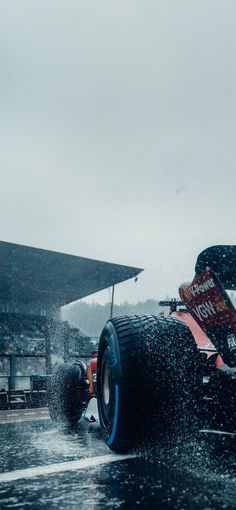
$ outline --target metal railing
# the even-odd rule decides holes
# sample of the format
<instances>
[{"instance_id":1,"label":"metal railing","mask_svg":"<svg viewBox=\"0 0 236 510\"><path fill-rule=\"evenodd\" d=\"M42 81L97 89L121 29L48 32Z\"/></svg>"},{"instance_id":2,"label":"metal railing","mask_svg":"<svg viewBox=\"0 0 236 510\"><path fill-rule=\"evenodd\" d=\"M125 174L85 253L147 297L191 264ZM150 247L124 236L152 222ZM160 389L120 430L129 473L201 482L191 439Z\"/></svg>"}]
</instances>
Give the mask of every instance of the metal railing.
<instances>
[{"instance_id":1,"label":"metal railing","mask_svg":"<svg viewBox=\"0 0 236 510\"><path fill-rule=\"evenodd\" d=\"M16 376L13 378L9 376L0 376L0 410L39 407L46 407L46 396L47 376Z\"/></svg>"}]
</instances>

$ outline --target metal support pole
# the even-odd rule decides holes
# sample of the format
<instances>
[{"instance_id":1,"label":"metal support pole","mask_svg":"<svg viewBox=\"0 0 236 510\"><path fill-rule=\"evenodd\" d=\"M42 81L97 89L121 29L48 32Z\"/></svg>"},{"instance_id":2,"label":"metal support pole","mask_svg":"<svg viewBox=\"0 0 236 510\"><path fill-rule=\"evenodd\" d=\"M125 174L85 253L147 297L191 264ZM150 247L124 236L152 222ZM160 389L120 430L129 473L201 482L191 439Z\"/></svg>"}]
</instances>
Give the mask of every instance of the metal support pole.
<instances>
[{"instance_id":1,"label":"metal support pole","mask_svg":"<svg viewBox=\"0 0 236 510\"><path fill-rule=\"evenodd\" d=\"M51 374L51 345L50 328L48 327L46 327L45 334L45 356L46 370L46 374L49 375Z\"/></svg>"},{"instance_id":2,"label":"metal support pole","mask_svg":"<svg viewBox=\"0 0 236 510\"><path fill-rule=\"evenodd\" d=\"M16 372L16 356L14 355L10 355L9 357L10 365L10 369L9 386L9 390L13 390L15 389L15 385L16 381L15 382Z\"/></svg>"},{"instance_id":3,"label":"metal support pole","mask_svg":"<svg viewBox=\"0 0 236 510\"><path fill-rule=\"evenodd\" d=\"M115 287L113 284L112 289L111 305L110 318L114 317L113 316L113 312L114 300L114 291Z\"/></svg>"}]
</instances>

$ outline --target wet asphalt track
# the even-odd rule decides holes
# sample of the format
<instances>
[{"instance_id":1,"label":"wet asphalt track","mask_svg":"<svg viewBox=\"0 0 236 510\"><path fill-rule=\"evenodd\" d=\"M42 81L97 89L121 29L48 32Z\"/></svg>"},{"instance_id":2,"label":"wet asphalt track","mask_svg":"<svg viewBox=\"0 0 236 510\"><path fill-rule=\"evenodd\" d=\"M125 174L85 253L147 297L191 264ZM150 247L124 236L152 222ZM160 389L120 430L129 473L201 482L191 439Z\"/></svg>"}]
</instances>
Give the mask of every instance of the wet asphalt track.
<instances>
[{"instance_id":1,"label":"wet asphalt track","mask_svg":"<svg viewBox=\"0 0 236 510\"><path fill-rule=\"evenodd\" d=\"M73 509L84 509L88 510L116 508L129 509L138 508L169 509L236 510L236 460L230 444L222 449L222 443L214 444L210 441L185 442L178 446L156 446L141 452L138 457L111 462L106 462L93 466L93 457L111 460L113 455L104 444L101 438L98 425L83 420L76 431L67 435L56 428L49 418L40 420L0 424L1 451L0 468L0 479L2 473L9 473L11 480L0 482L0 509L7 509ZM60 465L77 460L78 469L42 475L43 466ZM35 477L12 480L16 470L39 467Z\"/></svg>"}]
</instances>

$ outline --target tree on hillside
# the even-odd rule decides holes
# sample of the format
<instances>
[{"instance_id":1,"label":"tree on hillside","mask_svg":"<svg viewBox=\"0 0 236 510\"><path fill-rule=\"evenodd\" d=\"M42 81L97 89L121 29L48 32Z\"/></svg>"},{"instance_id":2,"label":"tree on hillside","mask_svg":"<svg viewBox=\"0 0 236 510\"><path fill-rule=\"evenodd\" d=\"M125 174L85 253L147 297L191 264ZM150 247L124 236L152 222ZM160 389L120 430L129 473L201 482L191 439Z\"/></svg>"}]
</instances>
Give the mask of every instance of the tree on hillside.
<instances>
[{"instance_id":1,"label":"tree on hillside","mask_svg":"<svg viewBox=\"0 0 236 510\"><path fill-rule=\"evenodd\" d=\"M77 327L82 329L87 334L95 337L99 337L103 327L108 319L110 318L111 309L109 303L102 305L95 303L90 304L82 301L78 301L66 307L62 311L62 318ZM136 304L132 304L125 302L120 305L114 305L113 312L113 316L116 317L126 315L149 314L158 314L161 309L158 304L158 300L149 299L144 302L140 302Z\"/></svg>"}]
</instances>

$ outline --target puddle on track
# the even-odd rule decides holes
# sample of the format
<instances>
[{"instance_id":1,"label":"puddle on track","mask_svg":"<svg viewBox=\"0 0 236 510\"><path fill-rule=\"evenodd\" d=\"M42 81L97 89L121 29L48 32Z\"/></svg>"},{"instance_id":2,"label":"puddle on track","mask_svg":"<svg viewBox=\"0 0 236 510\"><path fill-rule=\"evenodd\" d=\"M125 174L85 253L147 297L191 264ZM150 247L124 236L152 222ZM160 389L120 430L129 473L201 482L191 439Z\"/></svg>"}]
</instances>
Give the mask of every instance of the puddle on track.
<instances>
[{"instance_id":1,"label":"puddle on track","mask_svg":"<svg viewBox=\"0 0 236 510\"><path fill-rule=\"evenodd\" d=\"M175 509L180 510L236 510L236 476L235 453L228 446L199 440L194 442L190 441L173 446L150 446L141 453L141 457L78 471L53 474L15 482L0 484L0 510L15 508L41 510L91 509L128 508L155 508L163 510ZM55 428L51 421L41 421L28 423L17 423L0 426L1 442L0 472L91 457L98 455L106 455L109 451L102 440L96 423L82 422L76 431L67 435Z\"/></svg>"},{"instance_id":2,"label":"puddle on track","mask_svg":"<svg viewBox=\"0 0 236 510\"><path fill-rule=\"evenodd\" d=\"M97 423L91 424L83 419L76 429L66 434L63 428L57 429L50 420L46 421L41 420L28 423L16 423L4 425L0 425L1 448L0 467L0 472L11 471L18 469L23 469L29 467L68 461L91 456L94 456L94 446L96 442L96 455L107 453L107 448L101 438L99 429Z\"/></svg>"}]
</instances>

